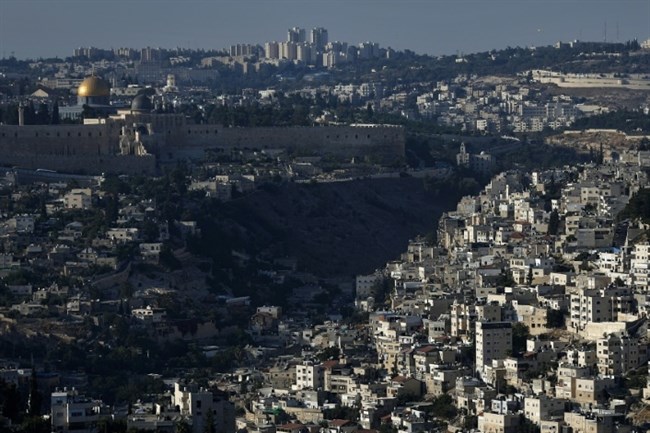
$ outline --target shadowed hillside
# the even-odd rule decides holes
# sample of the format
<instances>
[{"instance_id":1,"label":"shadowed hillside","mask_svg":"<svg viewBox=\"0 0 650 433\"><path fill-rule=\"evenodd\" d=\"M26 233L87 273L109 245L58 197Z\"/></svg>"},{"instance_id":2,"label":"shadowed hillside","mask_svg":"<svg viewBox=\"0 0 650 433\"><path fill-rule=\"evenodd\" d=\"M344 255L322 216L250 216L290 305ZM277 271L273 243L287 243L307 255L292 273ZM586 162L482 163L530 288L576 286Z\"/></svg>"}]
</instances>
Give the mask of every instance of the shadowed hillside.
<instances>
[{"instance_id":1,"label":"shadowed hillside","mask_svg":"<svg viewBox=\"0 0 650 433\"><path fill-rule=\"evenodd\" d=\"M322 184L270 184L249 195L218 206L210 217L200 222L206 247L219 244L224 247L222 258L226 259L229 247L270 257L287 256L297 257L299 268L324 276L329 274L346 275L371 271L404 252L409 239L434 231L440 214L456 204L459 198L458 190L452 182L447 189L430 188L425 180L406 177L397 179L363 180Z\"/></svg>"}]
</instances>

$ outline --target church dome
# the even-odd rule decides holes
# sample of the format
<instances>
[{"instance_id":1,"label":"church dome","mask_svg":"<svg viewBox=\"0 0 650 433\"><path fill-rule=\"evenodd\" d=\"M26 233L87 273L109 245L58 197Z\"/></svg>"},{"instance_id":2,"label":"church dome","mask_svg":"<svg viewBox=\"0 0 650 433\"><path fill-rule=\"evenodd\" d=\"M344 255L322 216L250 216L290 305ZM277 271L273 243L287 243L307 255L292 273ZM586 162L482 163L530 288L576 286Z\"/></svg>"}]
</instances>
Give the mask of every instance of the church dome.
<instances>
[{"instance_id":1,"label":"church dome","mask_svg":"<svg viewBox=\"0 0 650 433\"><path fill-rule=\"evenodd\" d=\"M143 93L139 93L132 101L131 106L131 111L152 111L154 107L149 97Z\"/></svg>"},{"instance_id":2,"label":"church dome","mask_svg":"<svg viewBox=\"0 0 650 433\"><path fill-rule=\"evenodd\" d=\"M83 80L83 81L78 88L78 96L87 97L105 97L110 96L110 84L105 80L101 78L94 76L90 76Z\"/></svg>"}]
</instances>

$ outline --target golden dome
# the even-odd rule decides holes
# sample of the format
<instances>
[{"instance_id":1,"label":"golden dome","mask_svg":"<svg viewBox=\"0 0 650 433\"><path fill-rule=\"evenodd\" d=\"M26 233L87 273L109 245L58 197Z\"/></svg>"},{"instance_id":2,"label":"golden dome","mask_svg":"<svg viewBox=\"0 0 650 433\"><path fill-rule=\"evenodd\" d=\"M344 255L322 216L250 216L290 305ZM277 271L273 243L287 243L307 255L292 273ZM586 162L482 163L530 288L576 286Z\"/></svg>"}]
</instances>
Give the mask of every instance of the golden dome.
<instances>
[{"instance_id":1,"label":"golden dome","mask_svg":"<svg viewBox=\"0 0 650 433\"><path fill-rule=\"evenodd\" d=\"M110 96L110 85L107 81L95 76L90 76L83 80L83 81L78 88L78 96L87 97L91 97Z\"/></svg>"}]
</instances>

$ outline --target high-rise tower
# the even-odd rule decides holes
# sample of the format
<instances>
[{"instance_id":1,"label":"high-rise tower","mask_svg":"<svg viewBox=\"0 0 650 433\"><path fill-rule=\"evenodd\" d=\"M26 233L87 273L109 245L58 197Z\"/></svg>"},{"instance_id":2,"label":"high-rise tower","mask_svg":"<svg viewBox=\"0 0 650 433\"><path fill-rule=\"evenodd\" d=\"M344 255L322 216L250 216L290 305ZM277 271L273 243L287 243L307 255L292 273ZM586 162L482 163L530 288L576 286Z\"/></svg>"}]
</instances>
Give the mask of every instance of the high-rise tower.
<instances>
[{"instance_id":1,"label":"high-rise tower","mask_svg":"<svg viewBox=\"0 0 650 433\"><path fill-rule=\"evenodd\" d=\"M306 34L305 29L297 27L294 27L290 29L289 28L288 33L287 42L291 42L298 43L306 42Z\"/></svg>"},{"instance_id":2,"label":"high-rise tower","mask_svg":"<svg viewBox=\"0 0 650 433\"><path fill-rule=\"evenodd\" d=\"M320 27L316 27L311 30L310 35L310 42L315 46L317 50L322 51L325 46L327 45L328 41L328 33L327 29Z\"/></svg>"}]
</instances>

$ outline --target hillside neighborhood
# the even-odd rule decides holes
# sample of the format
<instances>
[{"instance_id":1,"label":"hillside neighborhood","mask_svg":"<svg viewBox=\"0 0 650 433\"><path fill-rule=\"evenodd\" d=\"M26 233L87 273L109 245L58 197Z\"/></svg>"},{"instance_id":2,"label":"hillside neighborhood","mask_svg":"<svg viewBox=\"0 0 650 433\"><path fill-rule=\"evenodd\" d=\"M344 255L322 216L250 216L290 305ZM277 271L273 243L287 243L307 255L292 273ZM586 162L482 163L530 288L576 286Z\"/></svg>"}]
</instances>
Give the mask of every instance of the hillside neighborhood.
<instances>
[{"instance_id":1,"label":"hillside neighborhood","mask_svg":"<svg viewBox=\"0 0 650 433\"><path fill-rule=\"evenodd\" d=\"M329 283L297 269L292 259L272 261L260 274L268 286L289 291L281 304L251 307L251 297L210 291L205 260L191 254L189 246L200 227L193 220L167 218L159 202L112 191L127 188L126 179L79 177L19 185L11 171L4 177L2 271L8 284L3 288L2 335L21 337L3 350L3 356L34 353L25 343L53 339L90 349L83 362L93 363L122 338L133 339L123 361L108 357L106 367L151 359L147 378L151 392L136 394L139 403L126 405L125 394L111 395L105 403L85 373L51 367L80 365L64 353L29 368L11 361L3 362L0 377L12 392L39 393L55 431L90 431L98 426L125 421L129 431L205 431L206 420L220 432L378 431L382 432L455 431L508 432L531 431L628 431L646 422L642 410L647 395L647 305L648 271L647 150L606 157L603 162L527 173L512 170L495 175L479 195L465 197L439 220L436 245L417 238L400 257L370 275L357 275L354 288L345 282ZM192 343L185 348L223 371L194 381L192 370L170 372L147 340L173 348L176 340ZM318 306L333 293L354 298L355 312L347 316ZM237 349L207 342L231 341L243 341ZM233 250L232 257L246 263L255 258ZM172 306L180 301L188 307L183 316ZM11 422L10 413L4 412L4 423ZM188 176L179 185L193 183Z\"/></svg>"}]
</instances>

